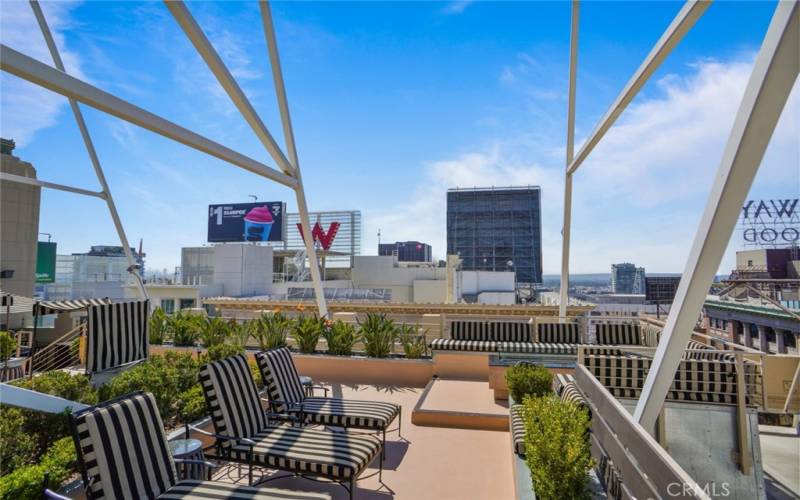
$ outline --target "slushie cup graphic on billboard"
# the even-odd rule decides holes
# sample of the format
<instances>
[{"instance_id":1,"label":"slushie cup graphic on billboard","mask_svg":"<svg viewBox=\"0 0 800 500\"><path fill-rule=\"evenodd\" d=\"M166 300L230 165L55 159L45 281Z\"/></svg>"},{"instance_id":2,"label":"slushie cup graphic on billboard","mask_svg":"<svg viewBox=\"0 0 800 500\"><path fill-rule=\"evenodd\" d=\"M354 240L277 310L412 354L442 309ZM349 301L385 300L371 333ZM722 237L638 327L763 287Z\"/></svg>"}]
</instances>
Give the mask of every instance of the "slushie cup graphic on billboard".
<instances>
[{"instance_id":1,"label":"slushie cup graphic on billboard","mask_svg":"<svg viewBox=\"0 0 800 500\"><path fill-rule=\"evenodd\" d=\"M267 206L255 207L248 212L244 217L244 235L246 241L268 241L271 229L274 221L271 212Z\"/></svg>"}]
</instances>

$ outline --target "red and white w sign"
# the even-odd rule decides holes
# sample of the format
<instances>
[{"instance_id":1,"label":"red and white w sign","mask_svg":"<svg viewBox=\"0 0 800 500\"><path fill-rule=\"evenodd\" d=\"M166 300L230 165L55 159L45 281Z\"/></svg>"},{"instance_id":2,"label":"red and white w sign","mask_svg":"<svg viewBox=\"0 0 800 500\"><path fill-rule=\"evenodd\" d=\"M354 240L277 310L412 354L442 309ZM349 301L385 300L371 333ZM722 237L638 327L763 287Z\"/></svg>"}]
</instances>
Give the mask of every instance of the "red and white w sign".
<instances>
[{"instance_id":1,"label":"red and white w sign","mask_svg":"<svg viewBox=\"0 0 800 500\"><path fill-rule=\"evenodd\" d=\"M312 230L312 235L314 243L319 243L324 250L329 250L340 227L340 222L332 222L329 226L327 232L324 231L320 223L316 222ZM305 242L305 238L301 224L297 223L297 227L300 234Z\"/></svg>"}]
</instances>

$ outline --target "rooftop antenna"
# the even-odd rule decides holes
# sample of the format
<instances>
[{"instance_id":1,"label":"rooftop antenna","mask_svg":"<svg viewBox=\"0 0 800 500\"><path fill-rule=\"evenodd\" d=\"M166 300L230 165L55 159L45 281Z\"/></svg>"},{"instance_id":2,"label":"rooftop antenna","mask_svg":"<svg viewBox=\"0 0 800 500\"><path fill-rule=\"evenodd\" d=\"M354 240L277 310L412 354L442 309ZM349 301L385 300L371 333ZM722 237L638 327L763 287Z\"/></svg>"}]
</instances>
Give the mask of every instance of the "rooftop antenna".
<instances>
[{"instance_id":1,"label":"rooftop antenna","mask_svg":"<svg viewBox=\"0 0 800 500\"><path fill-rule=\"evenodd\" d=\"M253 201L256 202L257 202L257 198L258 198L256 195L250 194L248 196L253 198Z\"/></svg>"},{"instance_id":2,"label":"rooftop antenna","mask_svg":"<svg viewBox=\"0 0 800 500\"><path fill-rule=\"evenodd\" d=\"M380 242L381 232L380 227L377 232L378 242L378 243L380 249Z\"/></svg>"}]
</instances>

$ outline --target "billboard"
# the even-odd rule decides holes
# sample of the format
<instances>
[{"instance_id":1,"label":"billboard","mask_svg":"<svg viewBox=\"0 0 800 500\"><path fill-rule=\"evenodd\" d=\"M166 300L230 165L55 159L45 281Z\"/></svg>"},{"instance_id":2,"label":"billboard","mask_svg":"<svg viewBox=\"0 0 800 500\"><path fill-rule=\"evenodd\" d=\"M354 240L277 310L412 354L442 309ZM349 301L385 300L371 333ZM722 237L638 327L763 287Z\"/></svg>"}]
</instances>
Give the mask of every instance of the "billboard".
<instances>
[{"instance_id":1,"label":"billboard","mask_svg":"<svg viewBox=\"0 0 800 500\"><path fill-rule=\"evenodd\" d=\"M38 242L37 248L36 275L36 283L51 283L55 282L56 254L56 242Z\"/></svg>"},{"instance_id":2,"label":"billboard","mask_svg":"<svg viewBox=\"0 0 800 500\"><path fill-rule=\"evenodd\" d=\"M665 277L645 277L645 299L647 303L654 304L671 304L674 299L681 278L680 276L670 277Z\"/></svg>"},{"instance_id":3,"label":"billboard","mask_svg":"<svg viewBox=\"0 0 800 500\"><path fill-rule=\"evenodd\" d=\"M254 203L242 203L209 205L208 216L208 242L237 242L282 241L284 232L285 202L256 202Z\"/></svg>"},{"instance_id":4,"label":"billboard","mask_svg":"<svg viewBox=\"0 0 800 500\"><path fill-rule=\"evenodd\" d=\"M778 248L800 244L800 209L798 205L799 199L748 200L742 208L740 223L744 247L767 248Z\"/></svg>"}]
</instances>

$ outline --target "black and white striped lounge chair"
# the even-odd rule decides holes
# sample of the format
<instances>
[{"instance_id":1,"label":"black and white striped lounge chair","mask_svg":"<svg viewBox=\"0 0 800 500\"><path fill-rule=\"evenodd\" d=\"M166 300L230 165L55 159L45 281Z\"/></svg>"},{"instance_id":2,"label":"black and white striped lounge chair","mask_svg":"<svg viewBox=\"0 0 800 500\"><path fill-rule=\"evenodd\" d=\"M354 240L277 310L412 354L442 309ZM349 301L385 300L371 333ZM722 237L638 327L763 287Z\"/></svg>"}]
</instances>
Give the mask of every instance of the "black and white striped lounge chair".
<instances>
[{"instance_id":1,"label":"black and white striped lounge chair","mask_svg":"<svg viewBox=\"0 0 800 500\"><path fill-rule=\"evenodd\" d=\"M525 429L524 420L522 414L523 408L523 404L515 404L511 406L509 414L511 436L513 449L515 453L521 456L525 456Z\"/></svg>"},{"instance_id":2,"label":"black and white striped lounge chair","mask_svg":"<svg viewBox=\"0 0 800 500\"><path fill-rule=\"evenodd\" d=\"M243 499L276 500L329 499L329 495L294 491L282 489L243 486L213 481L189 480L179 481L174 460L170 454L160 415L152 394L139 392L124 396L72 414L70 420L88 500L109 499L130 500L146 498L155 499Z\"/></svg>"},{"instance_id":3,"label":"black and white striped lounge chair","mask_svg":"<svg viewBox=\"0 0 800 500\"><path fill-rule=\"evenodd\" d=\"M598 323L596 326L596 343L599 345L633 345L638 346L642 345L641 330L638 323Z\"/></svg>"},{"instance_id":4,"label":"black and white striped lounge chair","mask_svg":"<svg viewBox=\"0 0 800 500\"><path fill-rule=\"evenodd\" d=\"M249 465L249 480L251 485L255 466L291 472L298 475L323 477L341 484L347 490L352 498L356 480L376 456L380 456L379 479L382 474L383 459L381 441L373 435L357 435L307 428L271 424L269 418L277 415L268 414L264 409L246 359L245 355L238 355L207 364L201 368L199 378L215 431L212 435L216 438L216 458Z\"/></svg>"},{"instance_id":5,"label":"black and white striped lounge chair","mask_svg":"<svg viewBox=\"0 0 800 500\"><path fill-rule=\"evenodd\" d=\"M315 424L382 432L385 452L386 432L391 423L398 417L398 435L401 427L401 406L393 403L306 396L290 351L284 347L257 353L255 357L268 395L272 411L276 413L293 415L306 424Z\"/></svg>"}]
</instances>

